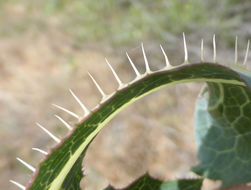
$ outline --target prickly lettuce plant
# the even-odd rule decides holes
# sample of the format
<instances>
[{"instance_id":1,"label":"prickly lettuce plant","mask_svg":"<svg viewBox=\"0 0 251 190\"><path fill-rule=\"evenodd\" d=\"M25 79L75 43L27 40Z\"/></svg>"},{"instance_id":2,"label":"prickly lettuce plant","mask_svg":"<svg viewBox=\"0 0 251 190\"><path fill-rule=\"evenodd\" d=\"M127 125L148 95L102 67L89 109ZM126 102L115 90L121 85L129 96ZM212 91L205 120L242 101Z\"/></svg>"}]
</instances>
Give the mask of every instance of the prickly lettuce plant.
<instances>
[{"instance_id":1,"label":"prickly lettuce plant","mask_svg":"<svg viewBox=\"0 0 251 190\"><path fill-rule=\"evenodd\" d=\"M74 93L70 91L74 97L79 102L85 113L83 118L58 105L54 105L64 111L79 119L79 121L74 128L57 115L58 119L64 123L71 133L63 139L59 139L39 124L37 125L46 132L58 143L56 147L52 148L49 153L37 148L34 149L46 155L45 159L36 169L31 166L19 158L17 159L34 172L33 177L29 185L26 187L12 180L10 181L22 189L37 190L57 190L61 189L70 190L76 190L80 189L80 181L83 177L81 164L89 145L96 136L107 123L119 112L125 107L131 104L144 96L164 87L181 83L200 81L206 82L207 86L202 91L196 103L195 118L195 131L198 148L198 158L201 163L190 169L198 175L198 179L184 179L167 182L155 179L148 174L144 175L125 188L126 189L135 189L188 190L197 190L201 189L203 179L207 178L215 180L221 180L224 187L247 183L251 181L251 72L247 71L246 67L249 48L249 41L243 65L238 65L237 44L236 45L235 62L233 66L227 67L216 63L216 52L215 37L213 41L214 49L214 62L210 63L204 61L203 40L201 44L201 62L197 63L189 63L186 45L185 37L183 34L184 42L185 58L183 64L176 66L170 65L167 56L161 47L167 65L162 70L151 72L144 49L142 44L142 50L145 62L146 70L145 74L140 74L128 55L129 62L136 74L136 78L128 84L122 83L118 76L107 60L106 61L119 85L118 89L114 93L107 95L91 75L89 74L102 96L102 99L96 107L90 111L82 104ZM116 189L110 185L107 190Z\"/></svg>"}]
</instances>

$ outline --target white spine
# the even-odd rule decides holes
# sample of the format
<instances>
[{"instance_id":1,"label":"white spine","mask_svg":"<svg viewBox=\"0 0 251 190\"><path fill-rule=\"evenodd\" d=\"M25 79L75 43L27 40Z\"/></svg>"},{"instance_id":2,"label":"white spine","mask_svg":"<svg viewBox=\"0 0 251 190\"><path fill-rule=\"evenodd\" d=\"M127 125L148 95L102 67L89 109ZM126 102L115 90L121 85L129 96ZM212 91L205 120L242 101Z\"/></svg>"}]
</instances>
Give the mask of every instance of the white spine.
<instances>
[{"instance_id":1,"label":"white spine","mask_svg":"<svg viewBox=\"0 0 251 190\"><path fill-rule=\"evenodd\" d=\"M9 180L10 182L18 187L22 190L25 190L25 186L24 186L21 184L13 180Z\"/></svg>"},{"instance_id":2,"label":"white spine","mask_svg":"<svg viewBox=\"0 0 251 190\"><path fill-rule=\"evenodd\" d=\"M202 38L201 41L201 61L204 62L204 42Z\"/></svg>"},{"instance_id":3,"label":"white spine","mask_svg":"<svg viewBox=\"0 0 251 190\"><path fill-rule=\"evenodd\" d=\"M238 64L238 38L236 35L235 42L235 55L234 64Z\"/></svg>"},{"instance_id":4,"label":"white spine","mask_svg":"<svg viewBox=\"0 0 251 190\"><path fill-rule=\"evenodd\" d=\"M122 88L124 86L120 79L119 78L117 74L107 59L105 57L105 60L107 64L111 70L115 78L119 85L119 88Z\"/></svg>"},{"instance_id":5,"label":"white spine","mask_svg":"<svg viewBox=\"0 0 251 190\"><path fill-rule=\"evenodd\" d=\"M36 169L32 166L18 157L16 159L22 164L26 167L33 172L35 172Z\"/></svg>"},{"instance_id":6,"label":"white spine","mask_svg":"<svg viewBox=\"0 0 251 190\"><path fill-rule=\"evenodd\" d=\"M170 63L169 64L169 60L162 46L160 44L160 47L165 59L166 67L168 68L172 67Z\"/></svg>"},{"instance_id":7,"label":"white spine","mask_svg":"<svg viewBox=\"0 0 251 190\"><path fill-rule=\"evenodd\" d=\"M248 40L247 47L244 60L243 63L243 65L246 65L248 57L249 50L250 40Z\"/></svg>"},{"instance_id":8,"label":"white spine","mask_svg":"<svg viewBox=\"0 0 251 190\"><path fill-rule=\"evenodd\" d=\"M185 54L184 58L184 62L187 63L188 61L188 54L186 41L185 34L183 31L183 36L184 50L184 54Z\"/></svg>"},{"instance_id":9,"label":"white spine","mask_svg":"<svg viewBox=\"0 0 251 190\"><path fill-rule=\"evenodd\" d=\"M57 115L54 116L63 123L67 129L72 130L72 127L64 120L59 116Z\"/></svg>"},{"instance_id":10,"label":"white spine","mask_svg":"<svg viewBox=\"0 0 251 190\"><path fill-rule=\"evenodd\" d=\"M216 47L215 34L213 36L213 62L216 63Z\"/></svg>"},{"instance_id":11,"label":"white spine","mask_svg":"<svg viewBox=\"0 0 251 190\"><path fill-rule=\"evenodd\" d=\"M100 86L96 81L92 75L88 72L89 77L90 77L97 88L98 90L101 94L103 99L107 97L107 96L104 92Z\"/></svg>"},{"instance_id":12,"label":"white spine","mask_svg":"<svg viewBox=\"0 0 251 190\"><path fill-rule=\"evenodd\" d=\"M74 117L78 119L81 118L79 116L71 111L70 111L67 109L55 104L52 104L53 106L63 111L64 111Z\"/></svg>"},{"instance_id":13,"label":"white spine","mask_svg":"<svg viewBox=\"0 0 251 190\"><path fill-rule=\"evenodd\" d=\"M45 155L47 155L49 154L45 151L38 148L32 148L32 150L39 152Z\"/></svg>"},{"instance_id":14,"label":"white spine","mask_svg":"<svg viewBox=\"0 0 251 190\"><path fill-rule=\"evenodd\" d=\"M70 92L74 98L79 104L83 110L84 112L84 117L88 115L89 115L90 112L86 107L81 101L74 93L70 88L69 90Z\"/></svg>"},{"instance_id":15,"label":"white spine","mask_svg":"<svg viewBox=\"0 0 251 190\"><path fill-rule=\"evenodd\" d=\"M146 69L146 73L151 73L151 72L147 58L145 52L144 47L142 42L141 45L141 46L144 59Z\"/></svg>"},{"instance_id":16,"label":"white spine","mask_svg":"<svg viewBox=\"0 0 251 190\"><path fill-rule=\"evenodd\" d=\"M136 77L140 77L141 75L137 69L135 65L129 56L127 52L126 51L126 55L133 69L136 74Z\"/></svg>"},{"instance_id":17,"label":"white spine","mask_svg":"<svg viewBox=\"0 0 251 190\"><path fill-rule=\"evenodd\" d=\"M60 141L60 139L58 138L45 128L40 124L38 123L35 124L39 127L51 137L55 142L59 143Z\"/></svg>"}]
</instances>

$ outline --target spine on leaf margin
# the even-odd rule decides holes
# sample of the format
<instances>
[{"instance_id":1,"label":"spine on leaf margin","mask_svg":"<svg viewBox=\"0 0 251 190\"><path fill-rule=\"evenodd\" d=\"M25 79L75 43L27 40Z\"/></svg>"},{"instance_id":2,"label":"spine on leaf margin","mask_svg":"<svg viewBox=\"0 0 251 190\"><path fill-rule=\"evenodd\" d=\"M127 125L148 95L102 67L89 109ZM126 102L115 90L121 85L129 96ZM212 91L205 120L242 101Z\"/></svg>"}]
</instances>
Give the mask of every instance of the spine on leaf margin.
<instances>
[{"instance_id":1,"label":"spine on leaf margin","mask_svg":"<svg viewBox=\"0 0 251 190\"><path fill-rule=\"evenodd\" d=\"M143 54L146 66L146 74L140 74L128 55L129 60L136 74L136 79L128 84L123 84L116 73L107 60L106 61L119 85L119 87L117 91L110 95L106 95L93 77L89 74L95 84L103 97L100 104L90 112L83 104L82 104L74 93L70 91L73 96L79 103L85 113L85 117L72 129L63 119L58 116L58 119L64 123L71 131L71 133L63 139L48 154L35 173L32 181L28 187L28 189L42 190L46 189L50 190L65 189L80 189L79 183L83 175L81 169L81 164L88 146L95 137L104 126L108 122L121 110L135 101L146 95L163 87L183 83L197 81L227 85L237 86L244 89L249 93L250 75L240 69L235 69L236 71L227 67L214 63L206 63L188 64L188 59L185 39L184 41L185 53L184 64L174 67L170 65L167 57L162 47L161 48L166 60L166 67L160 71L152 72L150 69L143 46L142 47ZM37 124L57 142L60 140L39 124ZM80 117L64 108L56 105L59 108L80 119ZM214 51L214 58L216 62L216 51ZM245 182L251 179L250 178L245 178ZM202 58L204 58L203 53L203 45L202 48ZM244 180L236 181L237 184ZM17 184L22 188L25 187L19 184ZM215 44L215 39L214 42L214 49L216 49ZM197 173L203 173L203 171L201 171ZM12 183L16 183L14 180ZM202 176L206 177L204 174Z\"/></svg>"}]
</instances>

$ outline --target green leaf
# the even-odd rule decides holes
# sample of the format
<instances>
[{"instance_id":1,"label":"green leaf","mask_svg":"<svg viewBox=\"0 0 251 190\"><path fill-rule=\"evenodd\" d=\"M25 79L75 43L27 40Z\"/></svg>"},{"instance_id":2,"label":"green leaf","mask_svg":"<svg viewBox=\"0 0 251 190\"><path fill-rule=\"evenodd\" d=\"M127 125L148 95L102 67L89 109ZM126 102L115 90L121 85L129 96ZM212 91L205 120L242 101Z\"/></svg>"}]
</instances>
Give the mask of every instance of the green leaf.
<instances>
[{"instance_id":1,"label":"green leaf","mask_svg":"<svg viewBox=\"0 0 251 190\"><path fill-rule=\"evenodd\" d=\"M200 175L213 179L218 179L222 180L224 186L246 183L251 180L251 94L249 89L243 86L231 85L232 84L208 83L208 93L203 97L198 99L196 107L195 122L195 131L199 149L198 156L200 161L199 165L193 168L193 171Z\"/></svg>"},{"instance_id":2,"label":"green leaf","mask_svg":"<svg viewBox=\"0 0 251 190\"><path fill-rule=\"evenodd\" d=\"M247 70L246 69L239 66L233 66L232 69L238 73L242 79L246 82L249 87L250 89L251 87L251 72Z\"/></svg>"},{"instance_id":3,"label":"green leaf","mask_svg":"<svg viewBox=\"0 0 251 190\"><path fill-rule=\"evenodd\" d=\"M127 106L146 95L163 87L187 82L200 81L209 82L212 98L210 98L210 105L216 105L223 97L220 90L222 86L226 87L227 93L233 95L234 97L230 96L225 103L234 106L239 106L238 101L244 100L246 104L240 111L246 110L245 114L250 118L250 102L248 103L250 96L250 91L241 77L238 73L222 65L207 63L202 63L198 64L185 64L177 66L172 69L168 68L149 74L143 75L141 79L134 80L126 86L118 90L91 112L89 116L85 118L78 124L70 135L63 139L61 143L51 151L47 158L40 164L39 169L36 173L28 189L37 190L79 189L79 183L82 177L81 170L81 163L88 146L104 126L108 122L120 111ZM220 167L218 163L212 162L218 165L212 165L210 161L205 161L206 157L210 158L214 158L214 152L219 150L224 152L230 150L232 145L234 136L238 130L241 137L240 136L236 144L236 160L244 159L245 163L242 163L244 174L239 175L233 174L237 171L235 167L224 168L227 172L224 176L216 174L217 179L222 179L226 185L231 183L228 180L226 183L226 177L232 178L231 184L250 181L251 176L247 169L251 172L248 147L250 147L250 139L248 135L251 130L249 124L249 120L245 119L239 123L240 127L235 130L227 130L226 138L218 138L225 141L220 141L212 140L213 149L200 149L199 157L202 165L195 170L203 176L208 176L212 178L214 170L205 170L209 167ZM227 113L230 120L235 114L236 107L228 107ZM226 128L231 128L232 124L228 122L222 127L217 126L212 129L221 129L220 134ZM220 118L217 108L212 117ZM208 138L207 132L201 132ZM200 138L203 145L204 143L204 138ZM227 159L231 160L231 155L228 155ZM235 179L231 176L238 177ZM218 130L214 133L218 134ZM243 111L239 115L244 113Z\"/></svg>"},{"instance_id":4,"label":"green leaf","mask_svg":"<svg viewBox=\"0 0 251 190\"><path fill-rule=\"evenodd\" d=\"M160 190L200 190L202 185L203 180L201 179L184 179L182 180L177 180L163 183L161 186Z\"/></svg>"},{"instance_id":5,"label":"green leaf","mask_svg":"<svg viewBox=\"0 0 251 190\"><path fill-rule=\"evenodd\" d=\"M163 182L160 180L152 178L149 174L145 174L130 185L122 190L200 190L202 185L203 180L201 179L186 179ZM113 188L111 185L104 190L118 190L120 189Z\"/></svg>"}]
</instances>

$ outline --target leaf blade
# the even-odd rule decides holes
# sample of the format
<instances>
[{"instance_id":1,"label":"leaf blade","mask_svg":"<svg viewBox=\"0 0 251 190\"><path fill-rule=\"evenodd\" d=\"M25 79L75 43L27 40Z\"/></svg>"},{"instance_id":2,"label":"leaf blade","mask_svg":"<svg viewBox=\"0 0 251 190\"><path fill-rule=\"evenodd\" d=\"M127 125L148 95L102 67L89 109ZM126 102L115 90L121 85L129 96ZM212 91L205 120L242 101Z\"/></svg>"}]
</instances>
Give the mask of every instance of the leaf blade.
<instances>
[{"instance_id":1,"label":"leaf blade","mask_svg":"<svg viewBox=\"0 0 251 190\"><path fill-rule=\"evenodd\" d=\"M251 95L249 89L244 87L227 84L220 84L208 83L209 95L197 101L195 119L195 132L197 139L199 152L198 153L200 164L194 167L193 171L198 174L215 180L218 179L222 180L223 186L228 186L247 183L251 180L251 125Z\"/></svg>"},{"instance_id":2,"label":"leaf blade","mask_svg":"<svg viewBox=\"0 0 251 190\"><path fill-rule=\"evenodd\" d=\"M200 190L202 185L203 179L185 179L169 181L164 182L160 180L156 179L152 177L147 173L146 174L142 176L127 187L123 188L123 190ZM109 186L104 190L120 190L110 186Z\"/></svg>"},{"instance_id":3,"label":"leaf blade","mask_svg":"<svg viewBox=\"0 0 251 190\"><path fill-rule=\"evenodd\" d=\"M39 170L34 179L30 184L29 189L47 189L54 190L63 188L64 181L70 173L71 169L78 160L82 161L85 152L88 146L95 137L107 122L109 122L120 110L146 95L163 87L180 83L198 81L204 81L208 82L232 84L240 86L246 86L240 75L228 68L217 64L205 63L200 64L194 64L178 66L170 70L164 70L150 74L144 78L134 82L127 87L116 92L111 98L104 102L85 120L79 123L74 131L67 137L55 148L51 152L46 159L46 160L41 163Z\"/></svg>"}]
</instances>

